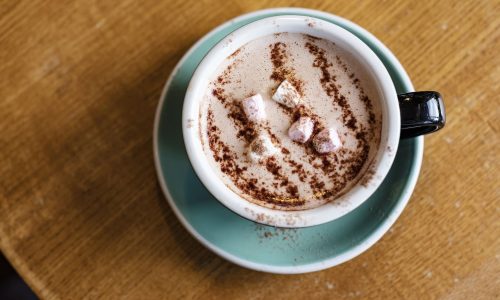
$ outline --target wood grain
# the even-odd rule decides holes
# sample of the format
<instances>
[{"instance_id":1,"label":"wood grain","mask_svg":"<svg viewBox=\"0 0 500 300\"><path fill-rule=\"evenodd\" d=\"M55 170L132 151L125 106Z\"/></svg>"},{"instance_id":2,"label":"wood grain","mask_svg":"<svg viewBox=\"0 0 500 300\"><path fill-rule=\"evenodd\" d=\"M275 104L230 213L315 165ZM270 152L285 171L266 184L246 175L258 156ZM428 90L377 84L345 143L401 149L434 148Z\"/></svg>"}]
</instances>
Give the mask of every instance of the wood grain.
<instances>
[{"instance_id":1,"label":"wood grain","mask_svg":"<svg viewBox=\"0 0 500 300\"><path fill-rule=\"evenodd\" d=\"M0 248L41 299L107 298L152 299L292 299L296 298L463 299L491 299L500 297L500 151L499 147L500 93L500 1L255 1L239 2L215 1L74 1L12 1L0 4L0 212ZM418 90L438 90L444 95L448 116L446 129L426 138L424 162L420 178L411 201L396 224L382 240L361 256L335 268L311 274L288 276L265 274L244 269L227 262L213 254L188 235L166 203L156 181L151 148L153 117L162 87L171 70L189 46L215 26L240 14L261 8L279 6L305 6L337 14L360 24L381 39L403 63Z\"/></svg>"}]
</instances>

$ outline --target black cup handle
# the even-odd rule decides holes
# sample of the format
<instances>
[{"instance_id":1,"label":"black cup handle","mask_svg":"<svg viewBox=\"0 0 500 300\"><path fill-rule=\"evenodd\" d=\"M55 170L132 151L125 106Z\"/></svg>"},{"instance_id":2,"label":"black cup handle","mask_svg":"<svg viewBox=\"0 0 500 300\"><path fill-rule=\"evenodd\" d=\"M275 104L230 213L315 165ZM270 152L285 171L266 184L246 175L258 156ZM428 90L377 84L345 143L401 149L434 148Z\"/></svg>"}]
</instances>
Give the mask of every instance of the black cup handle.
<instances>
[{"instance_id":1,"label":"black cup handle","mask_svg":"<svg viewBox=\"0 0 500 300\"><path fill-rule=\"evenodd\" d=\"M398 95L401 118L401 139L410 138L434 132L444 127L446 119L444 105L441 95L437 92L433 91L421 91L417 92L407 93Z\"/></svg>"}]
</instances>

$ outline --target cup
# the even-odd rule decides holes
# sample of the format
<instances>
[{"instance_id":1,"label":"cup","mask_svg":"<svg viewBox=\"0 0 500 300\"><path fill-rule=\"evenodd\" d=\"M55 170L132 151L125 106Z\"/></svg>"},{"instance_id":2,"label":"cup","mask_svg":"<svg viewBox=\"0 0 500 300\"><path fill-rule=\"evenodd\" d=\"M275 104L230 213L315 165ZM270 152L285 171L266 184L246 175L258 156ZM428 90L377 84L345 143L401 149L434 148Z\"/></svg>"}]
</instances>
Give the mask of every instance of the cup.
<instances>
[{"instance_id":1,"label":"cup","mask_svg":"<svg viewBox=\"0 0 500 300\"><path fill-rule=\"evenodd\" d=\"M334 24L315 18L292 15L264 18L237 29L219 42L202 60L192 77L185 95L182 116L184 141L189 159L198 177L211 194L228 208L243 217L263 224L280 227L296 228L318 225L334 220L348 213L363 203L374 193L388 173L396 153L400 138L408 138L436 131L445 125L445 113L442 99L438 92L417 92L398 95L390 76L384 65L373 51L358 38L346 30ZM334 42L337 46L349 52L366 70L372 76L377 88L382 114L381 139L374 158L369 167L371 173L364 175L355 186L334 201L315 208L298 211L285 211L271 209L249 202L227 187L210 166L203 150L198 129L200 104L209 84L209 78L222 61L242 46L255 39L279 32L308 34Z\"/></svg>"}]
</instances>

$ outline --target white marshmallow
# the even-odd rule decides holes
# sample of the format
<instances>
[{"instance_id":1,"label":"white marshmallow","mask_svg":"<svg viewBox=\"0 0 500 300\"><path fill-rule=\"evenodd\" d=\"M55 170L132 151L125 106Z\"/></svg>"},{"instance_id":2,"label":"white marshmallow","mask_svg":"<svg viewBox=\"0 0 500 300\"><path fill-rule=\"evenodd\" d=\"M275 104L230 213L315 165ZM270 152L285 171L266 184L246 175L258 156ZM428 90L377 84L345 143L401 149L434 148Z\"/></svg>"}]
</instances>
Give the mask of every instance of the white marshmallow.
<instances>
[{"instance_id":1,"label":"white marshmallow","mask_svg":"<svg viewBox=\"0 0 500 300\"><path fill-rule=\"evenodd\" d=\"M253 122L257 122L266 118L265 107L264 102L260 94L256 94L241 101L242 107L246 116L249 121Z\"/></svg>"},{"instance_id":2,"label":"white marshmallow","mask_svg":"<svg viewBox=\"0 0 500 300\"><path fill-rule=\"evenodd\" d=\"M288 131L288 136L294 141L296 141L300 143L304 143L309 139L312 134L314 127L314 123L311 118L307 117L300 117L297 121L292 124Z\"/></svg>"},{"instance_id":3,"label":"white marshmallow","mask_svg":"<svg viewBox=\"0 0 500 300\"><path fill-rule=\"evenodd\" d=\"M332 128L328 129L324 129L313 138L313 144L317 152L322 153L327 153L335 151L339 148L342 147L342 143L338 134L336 130Z\"/></svg>"},{"instance_id":4,"label":"white marshmallow","mask_svg":"<svg viewBox=\"0 0 500 300\"><path fill-rule=\"evenodd\" d=\"M296 106L299 103L300 99L300 95L293 85L287 80L284 80L279 86L272 97L273 100L277 102L292 108Z\"/></svg>"},{"instance_id":5,"label":"white marshmallow","mask_svg":"<svg viewBox=\"0 0 500 300\"><path fill-rule=\"evenodd\" d=\"M260 134L250 143L248 153L249 156L252 161L257 162L265 158L273 155L278 152L278 150L273 143L269 135L265 134Z\"/></svg>"}]
</instances>

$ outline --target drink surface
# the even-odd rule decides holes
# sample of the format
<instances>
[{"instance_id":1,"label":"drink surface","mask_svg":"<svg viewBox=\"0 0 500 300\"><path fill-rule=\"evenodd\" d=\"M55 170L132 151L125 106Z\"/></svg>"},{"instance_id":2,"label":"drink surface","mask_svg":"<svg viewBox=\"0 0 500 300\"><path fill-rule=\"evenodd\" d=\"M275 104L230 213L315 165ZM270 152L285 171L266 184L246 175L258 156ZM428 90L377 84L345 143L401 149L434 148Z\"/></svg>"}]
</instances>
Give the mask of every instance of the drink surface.
<instances>
[{"instance_id":1,"label":"drink surface","mask_svg":"<svg viewBox=\"0 0 500 300\"><path fill-rule=\"evenodd\" d=\"M337 204L335 200L359 182L363 183L370 174L370 167L380 142L381 121L380 102L373 80L360 64L345 51L330 41L298 33L281 33L267 36L251 41L226 58L214 72L200 106L199 132L205 155L214 171L229 188L246 200L266 207L282 210L300 210L314 208L329 202ZM309 116L314 122L313 136L325 128L334 128L342 140L342 147L331 153L323 154L316 152L311 139L304 143L293 142L287 134L291 124L302 116ZM265 107L266 118L258 127L247 119L241 105L241 100L256 94L261 94ZM252 161L248 154L250 143L260 134L268 135L278 150L275 154L258 162ZM287 107L272 100L273 93L283 80L288 80L301 95L299 106Z\"/></svg>"}]
</instances>

